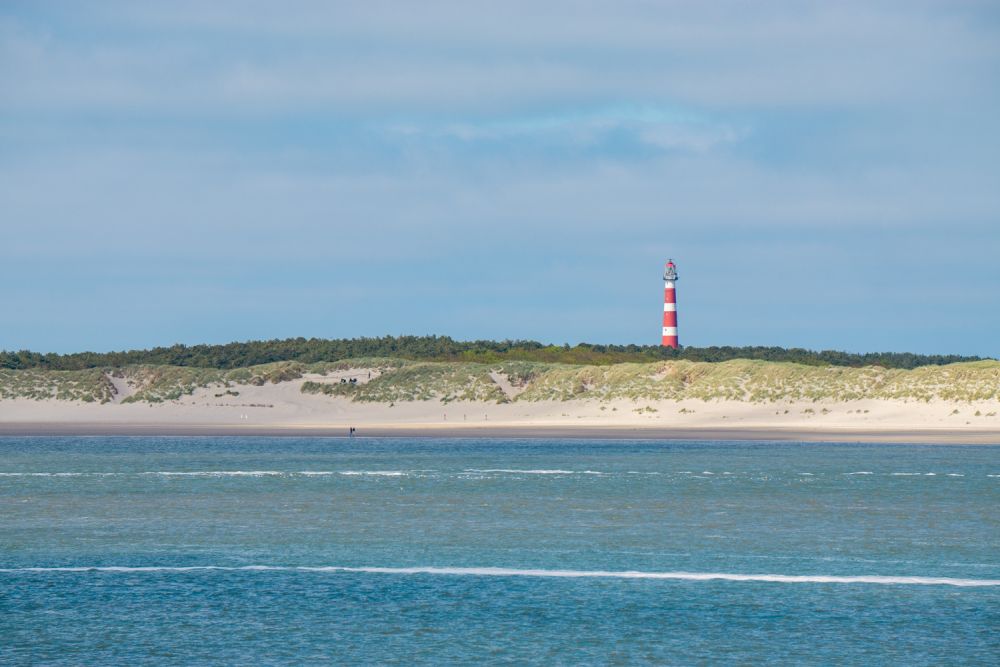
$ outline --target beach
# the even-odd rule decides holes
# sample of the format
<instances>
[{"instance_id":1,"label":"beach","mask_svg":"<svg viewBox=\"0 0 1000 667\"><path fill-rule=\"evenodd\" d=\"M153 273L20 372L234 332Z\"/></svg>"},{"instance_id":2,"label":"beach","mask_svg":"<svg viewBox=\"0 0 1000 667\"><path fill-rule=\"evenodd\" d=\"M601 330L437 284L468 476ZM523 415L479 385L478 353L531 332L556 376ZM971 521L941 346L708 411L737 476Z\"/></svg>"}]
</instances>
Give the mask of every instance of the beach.
<instances>
[{"instance_id":1,"label":"beach","mask_svg":"<svg viewBox=\"0 0 1000 667\"><path fill-rule=\"evenodd\" d=\"M905 401L899 400L754 402L712 400L656 401L646 400L509 402L424 400L393 403L356 402L348 398L302 393L300 380L258 386L238 385L231 396L215 388L201 388L177 400L154 403L100 403L46 399L0 400L0 435L289 435L341 436L354 427L358 436L401 437L607 438L864 442L900 442L956 444L1000 443L1000 402Z\"/></svg>"}]
</instances>

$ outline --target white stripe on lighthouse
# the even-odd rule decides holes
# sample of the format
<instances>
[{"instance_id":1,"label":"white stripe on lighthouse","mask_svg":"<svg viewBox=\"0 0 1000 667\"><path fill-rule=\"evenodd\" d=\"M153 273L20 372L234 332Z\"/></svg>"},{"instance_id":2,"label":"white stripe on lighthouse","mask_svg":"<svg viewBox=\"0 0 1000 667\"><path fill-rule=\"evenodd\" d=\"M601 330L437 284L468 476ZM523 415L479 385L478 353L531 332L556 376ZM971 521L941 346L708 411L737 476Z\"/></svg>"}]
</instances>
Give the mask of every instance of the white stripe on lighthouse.
<instances>
[{"instance_id":1,"label":"white stripe on lighthouse","mask_svg":"<svg viewBox=\"0 0 1000 667\"><path fill-rule=\"evenodd\" d=\"M663 327L662 332L663 330L662 336L677 336L678 331L677 327Z\"/></svg>"},{"instance_id":2,"label":"white stripe on lighthouse","mask_svg":"<svg viewBox=\"0 0 1000 667\"><path fill-rule=\"evenodd\" d=\"M664 303L664 311L667 312L676 311L676 303L670 302L666 302L668 303Z\"/></svg>"}]
</instances>

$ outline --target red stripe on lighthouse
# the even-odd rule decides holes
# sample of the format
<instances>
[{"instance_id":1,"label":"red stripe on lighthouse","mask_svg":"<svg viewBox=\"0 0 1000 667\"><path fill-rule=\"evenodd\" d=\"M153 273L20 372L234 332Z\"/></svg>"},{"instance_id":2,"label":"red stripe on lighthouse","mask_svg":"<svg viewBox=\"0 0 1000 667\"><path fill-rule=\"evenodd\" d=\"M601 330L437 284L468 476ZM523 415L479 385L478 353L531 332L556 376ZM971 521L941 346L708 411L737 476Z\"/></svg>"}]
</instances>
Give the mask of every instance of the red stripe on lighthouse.
<instances>
[{"instance_id":1,"label":"red stripe on lighthouse","mask_svg":"<svg viewBox=\"0 0 1000 667\"><path fill-rule=\"evenodd\" d=\"M677 278L676 267L671 260L667 264L664 276L664 309L662 333L662 346L677 349L679 346L677 320L676 293L675 282Z\"/></svg>"}]
</instances>

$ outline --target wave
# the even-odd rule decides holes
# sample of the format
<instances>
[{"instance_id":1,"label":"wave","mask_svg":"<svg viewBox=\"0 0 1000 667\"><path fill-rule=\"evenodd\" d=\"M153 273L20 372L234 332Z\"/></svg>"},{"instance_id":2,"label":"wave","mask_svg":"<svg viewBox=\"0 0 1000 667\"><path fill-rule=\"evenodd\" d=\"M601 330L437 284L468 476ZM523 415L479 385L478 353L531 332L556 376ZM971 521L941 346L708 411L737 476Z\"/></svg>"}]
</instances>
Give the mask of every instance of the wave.
<instances>
[{"instance_id":1,"label":"wave","mask_svg":"<svg viewBox=\"0 0 1000 667\"><path fill-rule=\"evenodd\" d=\"M88 476L114 476L124 473L102 472L0 472L0 477L65 477Z\"/></svg>"},{"instance_id":2,"label":"wave","mask_svg":"<svg viewBox=\"0 0 1000 667\"><path fill-rule=\"evenodd\" d=\"M165 476L170 477L174 476L185 477L215 477L232 476L237 477L246 476L251 477L278 476L287 475L287 472L279 471L149 471L136 473L145 476Z\"/></svg>"},{"instance_id":3,"label":"wave","mask_svg":"<svg viewBox=\"0 0 1000 667\"><path fill-rule=\"evenodd\" d=\"M270 477L293 476L329 476L333 475L356 476L397 476L421 475L439 471L361 470L327 471L311 471L237 470L235 471L152 471L130 472L0 472L0 477L70 477L93 476L131 476L194 477ZM458 475L474 473L481 474L551 474L609 475L614 473L586 470L580 471L551 469L468 469L454 473ZM661 474L659 473L634 473L638 474Z\"/></svg>"},{"instance_id":4,"label":"wave","mask_svg":"<svg viewBox=\"0 0 1000 667\"><path fill-rule=\"evenodd\" d=\"M82 477L129 476L195 477L280 477L285 476L376 475L399 476L411 474L407 471L384 471L380 470L364 471L291 471L253 470L247 471L238 470L234 471L151 471L129 472L0 472L0 477Z\"/></svg>"},{"instance_id":5,"label":"wave","mask_svg":"<svg viewBox=\"0 0 1000 667\"><path fill-rule=\"evenodd\" d=\"M1000 587L1000 579L976 579L941 577L866 575L853 576L821 575L746 574L736 573L670 571L664 572L581 570L522 569L491 567L359 567L335 566L281 566L269 565L223 566L204 565L200 566L152 566L42 567L0 568L0 574L29 573L135 573L223 571L242 572L252 571L271 572L361 573L397 575L425 575L499 577L636 579L643 580L692 581L700 582L713 581L787 583L907 585L944 585L960 587Z\"/></svg>"},{"instance_id":6,"label":"wave","mask_svg":"<svg viewBox=\"0 0 1000 667\"><path fill-rule=\"evenodd\" d=\"M374 470L372 471L342 471L337 474L351 476L404 476L410 473L402 471Z\"/></svg>"},{"instance_id":7,"label":"wave","mask_svg":"<svg viewBox=\"0 0 1000 667\"><path fill-rule=\"evenodd\" d=\"M686 470L673 473L657 471L612 471L549 469L465 469L458 471L422 470L306 470L301 471L255 470L148 471L122 472L78 471L56 472L41 471L25 472L0 472L0 478L9 477L111 477L134 476L191 477L301 477L342 475L347 476L416 476L435 475L440 476L482 474L543 475L584 475L605 476L628 475L688 475L695 478L705 479L716 475L735 476L743 473L702 471L699 475ZM912 476L937 476L939 473L901 472L879 473L868 471L841 473L848 476L863 475ZM940 473L949 477L966 477L964 473ZM799 472L798 476L815 476L815 473ZM986 474L990 478L999 478L999 474Z\"/></svg>"},{"instance_id":8,"label":"wave","mask_svg":"<svg viewBox=\"0 0 1000 667\"><path fill-rule=\"evenodd\" d=\"M464 472L469 473L496 473L519 474L537 474L541 475L548 474L582 474L597 475L612 474L603 472L587 470L580 471L556 469L465 469Z\"/></svg>"}]
</instances>

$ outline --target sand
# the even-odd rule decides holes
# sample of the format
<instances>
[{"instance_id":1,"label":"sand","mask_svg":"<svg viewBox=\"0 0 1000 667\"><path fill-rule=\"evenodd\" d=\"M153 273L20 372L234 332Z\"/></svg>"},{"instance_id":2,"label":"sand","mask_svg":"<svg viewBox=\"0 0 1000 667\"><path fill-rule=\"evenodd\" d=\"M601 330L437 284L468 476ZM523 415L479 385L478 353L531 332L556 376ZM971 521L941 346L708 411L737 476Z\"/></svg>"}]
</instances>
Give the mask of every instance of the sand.
<instances>
[{"instance_id":1,"label":"sand","mask_svg":"<svg viewBox=\"0 0 1000 667\"><path fill-rule=\"evenodd\" d=\"M154 404L117 402L105 404L30 399L0 400L0 434L16 435L38 434L289 435L345 435L352 425L361 436L562 437L839 441L956 443L1000 443L1000 402L954 403L939 401L929 403L875 400L847 402L754 403L731 401L575 401L494 403L421 401L392 404L355 403L346 398L301 393L302 382L315 378L309 378L261 386L242 385L233 387L240 395L221 395L218 388L201 389L177 401Z\"/></svg>"}]
</instances>

